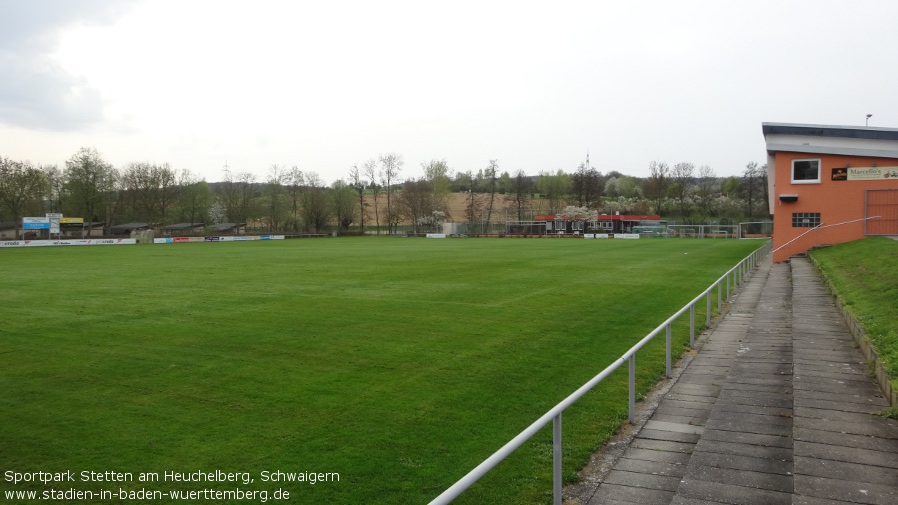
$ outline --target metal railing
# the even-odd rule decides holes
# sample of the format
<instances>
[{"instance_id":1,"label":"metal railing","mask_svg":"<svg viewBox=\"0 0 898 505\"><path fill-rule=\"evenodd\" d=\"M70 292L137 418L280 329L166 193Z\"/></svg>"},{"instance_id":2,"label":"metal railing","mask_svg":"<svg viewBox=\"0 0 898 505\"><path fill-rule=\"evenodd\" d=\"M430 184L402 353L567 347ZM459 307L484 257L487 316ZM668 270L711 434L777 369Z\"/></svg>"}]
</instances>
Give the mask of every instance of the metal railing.
<instances>
[{"instance_id":1,"label":"metal railing","mask_svg":"<svg viewBox=\"0 0 898 505\"><path fill-rule=\"evenodd\" d=\"M728 301L738 286L744 282L761 260L769 254L772 247L769 240L763 246L753 252L720 277L705 290L627 351L618 359L593 378L551 409L438 496L428 505L444 505L452 501L549 423L553 422L553 504L558 505L562 504L562 412L626 362L629 364L629 421L634 424L636 420L635 393L636 352L664 330L666 337L666 377L671 377L671 325L688 310L690 314L690 346L695 347L695 307L703 297L706 301L706 325L710 325L712 296L713 290L717 289L717 309L721 310L724 299Z\"/></svg>"},{"instance_id":2,"label":"metal railing","mask_svg":"<svg viewBox=\"0 0 898 505\"><path fill-rule=\"evenodd\" d=\"M863 221L864 222L874 219L880 218L882 216L873 216L869 217L846 221L829 225L823 223L811 228L783 244L771 252L775 253L812 232L818 231L822 229L830 228ZM815 245L819 245L819 240L814 240L818 243ZM791 248L787 252L791 253Z\"/></svg>"}]
</instances>

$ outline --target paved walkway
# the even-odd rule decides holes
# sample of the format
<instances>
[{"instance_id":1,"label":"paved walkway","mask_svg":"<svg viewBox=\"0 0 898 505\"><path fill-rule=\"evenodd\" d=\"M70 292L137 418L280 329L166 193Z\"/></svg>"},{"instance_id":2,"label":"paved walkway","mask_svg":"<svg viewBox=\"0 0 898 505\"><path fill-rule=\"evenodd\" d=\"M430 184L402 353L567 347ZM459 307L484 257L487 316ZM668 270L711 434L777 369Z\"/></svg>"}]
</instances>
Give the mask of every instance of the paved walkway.
<instances>
[{"instance_id":1,"label":"paved walkway","mask_svg":"<svg viewBox=\"0 0 898 505\"><path fill-rule=\"evenodd\" d=\"M601 482L569 503L666 505L735 504L743 505L864 503L869 504L898 504L898 423L872 414L888 406L876 384L866 375L867 367L847 328L807 259L794 259L789 263L763 263L735 298L730 309Z\"/></svg>"}]
</instances>

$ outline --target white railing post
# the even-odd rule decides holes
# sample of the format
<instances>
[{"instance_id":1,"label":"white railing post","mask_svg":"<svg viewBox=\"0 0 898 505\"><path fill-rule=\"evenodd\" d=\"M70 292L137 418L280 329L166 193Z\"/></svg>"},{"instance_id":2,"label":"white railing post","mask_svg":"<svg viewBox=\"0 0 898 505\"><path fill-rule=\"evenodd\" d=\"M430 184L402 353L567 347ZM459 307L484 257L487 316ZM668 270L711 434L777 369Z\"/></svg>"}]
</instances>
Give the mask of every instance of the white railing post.
<instances>
[{"instance_id":1,"label":"white railing post","mask_svg":"<svg viewBox=\"0 0 898 505\"><path fill-rule=\"evenodd\" d=\"M724 288L722 280L719 280L717 284L718 290L717 288L718 298L718 304L717 311L718 309L718 314L721 312L722 308L722 304L723 290Z\"/></svg>"},{"instance_id":2,"label":"white railing post","mask_svg":"<svg viewBox=\"0 0 898 505\"><path fill-rule=\"evenodd\" d=\"M692 303L690 307L690 348L694 348L695 332L695 303Z\"/></svg>"},{"instance_id":3,"label":"white railing post","mask_svg":"<svg viewBox=\"0 0 898 505\"><path fill-rule=\"evenodd\" d=\"M553 419L553 505L562 505L562 414L560 411Z\"/></svg>"},{"instance_id":4,"label":"white railing post","mask_svg":"<svg viewBox=\"0 0 898 505\"><path fill-rule=\"evenodd\" d=\"M628 399L629 421L631 424L635 424L636 420L635 409L635 351L630 357L628 361L629 362Z\"/></svg>"},{"instance_id":5,"label":"white railing post","mask_svg":"<svg viewBox=\"0 0 898 505\"><path fill-rule=\"evenodd\" d=\"M711 302L713 290L713 285L712 288L709 288L706 298L706 326L710 326L711 320Z\"/></svg>"},{"instance_id":6,"label":"white railing post","mask_svg":"<svg viewBox=\"0 0 898 505\"><path fill-rule=\"evenodd\" d=\"M671 376L671 324L666 325L666 377L670 378Z\"/></svg>"}]
</instances>

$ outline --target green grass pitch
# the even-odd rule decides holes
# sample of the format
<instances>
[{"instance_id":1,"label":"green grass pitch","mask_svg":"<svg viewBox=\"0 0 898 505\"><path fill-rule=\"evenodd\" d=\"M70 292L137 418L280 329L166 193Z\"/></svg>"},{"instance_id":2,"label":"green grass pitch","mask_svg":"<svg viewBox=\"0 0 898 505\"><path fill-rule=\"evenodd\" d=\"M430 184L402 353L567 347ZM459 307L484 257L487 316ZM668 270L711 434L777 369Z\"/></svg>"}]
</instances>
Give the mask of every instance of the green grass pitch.
<instances>
[{"instance_id":1,"label":"green grass pitch","mask_svg":"<svg viewBox=\"0 0 898 505\"><path fill-rule=\"evenodd\" d=\"M761 244L758 240L572 240L343 238L268 242L48 248L0 250L0 391L0 491L63 489L88 490L286 490L291 503L426 503L611 362ZM546 503L551 494L551 428L547 428L459 498L456 503ZM567 480L626 415L626 371L622 369L564 413L564 470ZM663 336L637 356L641 392L647 391L663 374ZM249 472L253 482L171 482L164 472L215 472ZM77 482L11 484L7 472L59 472L72 471ZM83 482L82 471L131 473L131 482ZM689 333L681 322L674 330L675 347L682 352ZM309 472L339 474L339 481L309 483ZM273 482L279 471L305 480ZM159 475L159 482L138 482L141 473ZM702 302L695 320L705 321Z\"/></svg>"}]
</instances>

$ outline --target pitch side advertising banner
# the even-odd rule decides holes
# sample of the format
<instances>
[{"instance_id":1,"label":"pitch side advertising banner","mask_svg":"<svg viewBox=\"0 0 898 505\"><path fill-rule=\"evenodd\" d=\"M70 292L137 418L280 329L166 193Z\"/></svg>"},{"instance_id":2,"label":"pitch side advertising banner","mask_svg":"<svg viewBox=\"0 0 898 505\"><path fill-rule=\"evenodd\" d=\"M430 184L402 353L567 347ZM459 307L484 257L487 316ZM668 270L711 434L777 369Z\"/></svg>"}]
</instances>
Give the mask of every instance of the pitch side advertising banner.
<instances>
[{"instance_id":1,"label":"pitch side advertising banner","mask_svg":"<svg viewBox=\"0 0 898 505\"><path fill-rule=\"evenodd\" d=\"M261 236L216 236L194 237L177 237L155 238L154 244L184 243L189 242L239 242L246 241L269 240L285 240L285 235L263 235Z\"/></svg>"},{"instance_id":2,"label":"pitch side advertising banner","mask_svg":"<svg viewBox=\"0 0 898 505\"><path fill-rule=\"evenodd\" d=\"M28 240L6 241L0 241L0 248L11 247L35 247L58 246L78 246L101 245L132 245L137 243L135 239L73 239L71 240Z\"/></svg>"}]
</instances>

